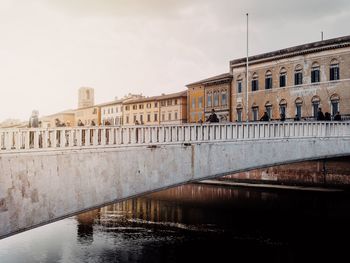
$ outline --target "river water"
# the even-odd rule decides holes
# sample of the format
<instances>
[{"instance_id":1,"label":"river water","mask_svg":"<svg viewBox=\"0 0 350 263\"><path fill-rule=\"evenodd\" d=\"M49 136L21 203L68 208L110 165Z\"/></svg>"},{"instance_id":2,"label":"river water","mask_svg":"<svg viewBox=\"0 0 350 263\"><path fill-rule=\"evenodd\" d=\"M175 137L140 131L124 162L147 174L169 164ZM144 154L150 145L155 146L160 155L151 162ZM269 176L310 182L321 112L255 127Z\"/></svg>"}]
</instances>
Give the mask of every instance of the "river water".
<instances>
[{"instance_id":1,"label":"river water","mask_svg":"<svg viewBox=\"0 0 350 263\"><path fill-rule=\"evenodd\" d=\"M190 184L111 205L0 240L0 263L57 262L77 263L86 262L264 262L349 262L348 249L350 229L350 197L343 193L321 193L286 190L268 190L215 186L200 184Z\"/></svg>"}]
</instances>

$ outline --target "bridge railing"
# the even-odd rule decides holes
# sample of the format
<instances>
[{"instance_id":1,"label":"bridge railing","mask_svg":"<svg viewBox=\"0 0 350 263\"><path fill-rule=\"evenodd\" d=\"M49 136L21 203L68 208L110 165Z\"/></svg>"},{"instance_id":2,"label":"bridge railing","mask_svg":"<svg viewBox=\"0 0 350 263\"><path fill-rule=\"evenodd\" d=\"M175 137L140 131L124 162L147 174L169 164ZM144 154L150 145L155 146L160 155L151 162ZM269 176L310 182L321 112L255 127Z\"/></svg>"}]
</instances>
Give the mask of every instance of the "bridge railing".
<instances>
[{"instance_id":1,"label":"bridge railing","mask_svg":"<svg viewBox=\"0 0 350 263\"><path fill-rule=\"evenodd\" d=\"M321 138L350 136L350 122L255 122L252 123L199 124L170 125L154 126L124 126L120 127L114 126L84 127L61 128L43 129L39 128L33 129L0 129L0 152L9 151L39 149L58 149L67 148L119 146L120 145L142 145L200 142L221 141L252 140L288 138L299 138L314 137Z\"/></svg>"}]
</instances>

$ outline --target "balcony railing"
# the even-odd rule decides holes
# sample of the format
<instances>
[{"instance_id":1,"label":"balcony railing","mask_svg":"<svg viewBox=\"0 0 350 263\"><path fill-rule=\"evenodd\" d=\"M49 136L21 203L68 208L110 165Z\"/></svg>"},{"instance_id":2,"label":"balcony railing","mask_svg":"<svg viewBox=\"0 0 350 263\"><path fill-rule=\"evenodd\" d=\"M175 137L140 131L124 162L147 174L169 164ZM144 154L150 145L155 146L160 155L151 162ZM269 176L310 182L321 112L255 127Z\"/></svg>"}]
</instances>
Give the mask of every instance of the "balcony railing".
<instances>
[{"instance_id":1,"label":"balcony railing","mask_svg":"<svg viewBox=\"0 0 350 263\"><path fill-rule=\"evenodd\" d=\"M58 128L46 129L39 128L31 129L0 129L0 152L22 151L29 150L52 149L66 149L87 148L144 145L167 144L180 143L203 142L250 140L274 139L289 138L306 138L313 137L317 138L340 137L350 136L350 122L255 122L253 123L198 124L151 126L139 126L123 127L111 126L89 127Z\"/></svg>"}]
</instances>

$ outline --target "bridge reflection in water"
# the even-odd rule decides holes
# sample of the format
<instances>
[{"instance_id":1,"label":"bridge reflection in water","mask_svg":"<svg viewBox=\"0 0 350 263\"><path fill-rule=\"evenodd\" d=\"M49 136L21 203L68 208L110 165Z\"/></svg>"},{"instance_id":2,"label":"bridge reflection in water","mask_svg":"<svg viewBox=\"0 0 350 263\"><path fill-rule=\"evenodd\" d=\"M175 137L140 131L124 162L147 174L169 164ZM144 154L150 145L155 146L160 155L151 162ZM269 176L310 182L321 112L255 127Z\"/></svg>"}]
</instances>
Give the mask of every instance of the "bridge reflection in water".
<instances>
[{"instance_id":1,"label":"bridge reflection in water","mask_svg":"<svg viewBox=\"0 0 350 263\"><path fill-rule=\"evenodd\" d=\"M95 210L39 228L16 235L0 241L0 262L180 262L265 262L314 262L322 259L333 263L346 254L346 242L341 241L350 235L349 221L350 217L350 197L343 193L311 193L295 191L269 191L256 189L220 187L201 184L191 184L118 203Z\"/></svg>"}]
</instances>

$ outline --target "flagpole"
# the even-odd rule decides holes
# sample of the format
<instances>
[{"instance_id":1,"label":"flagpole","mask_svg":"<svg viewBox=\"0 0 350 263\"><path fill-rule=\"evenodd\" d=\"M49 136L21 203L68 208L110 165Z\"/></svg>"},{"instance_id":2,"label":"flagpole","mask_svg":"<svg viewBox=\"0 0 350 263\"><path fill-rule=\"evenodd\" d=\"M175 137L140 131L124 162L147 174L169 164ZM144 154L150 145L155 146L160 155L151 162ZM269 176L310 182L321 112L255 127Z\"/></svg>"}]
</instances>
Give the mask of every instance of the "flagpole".
<instances>
[{"instance_id":1,"label":"flagpole","mask_svg":"<svg viewBox=\"0 0 350 263\"><path fill-rule=\"evenodd\" d=\"M246 62L246 104L246 120L248 123L249 119L249 115L248 98L248 88L249 80L248 76L249 64L248 55L249 57L249 48L248 44L249 38L248 29L249 15L248 13L246 14L247 20L247 30L246 34L247 34L246 38L247 44L247 48L246 53L247 51Z\"/></svg>"}]
</instances>

